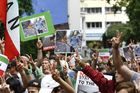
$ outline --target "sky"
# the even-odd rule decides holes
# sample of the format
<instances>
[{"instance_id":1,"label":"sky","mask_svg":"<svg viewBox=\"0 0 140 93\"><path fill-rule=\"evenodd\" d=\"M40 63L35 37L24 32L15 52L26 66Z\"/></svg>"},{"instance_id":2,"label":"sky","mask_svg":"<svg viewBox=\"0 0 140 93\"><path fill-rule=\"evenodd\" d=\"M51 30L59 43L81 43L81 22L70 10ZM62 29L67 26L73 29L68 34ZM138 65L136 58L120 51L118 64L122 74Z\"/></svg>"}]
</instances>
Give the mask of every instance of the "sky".
<instances>
[{"instance_id":1,"label":"sky","mask_svg":"<svg viewBox=\"0 0 140 93\"><path fill-rule=\"evenodd\" d=\"M33 4L32 2L33 6L33 8L35 13L33 14L38 14L42 12L49 11L50 11L51 17L52 15L52 20L54 25L66 23L68 22L68 3L67 5L68 0L32 0Z\"/></svg>"}]
</instances>

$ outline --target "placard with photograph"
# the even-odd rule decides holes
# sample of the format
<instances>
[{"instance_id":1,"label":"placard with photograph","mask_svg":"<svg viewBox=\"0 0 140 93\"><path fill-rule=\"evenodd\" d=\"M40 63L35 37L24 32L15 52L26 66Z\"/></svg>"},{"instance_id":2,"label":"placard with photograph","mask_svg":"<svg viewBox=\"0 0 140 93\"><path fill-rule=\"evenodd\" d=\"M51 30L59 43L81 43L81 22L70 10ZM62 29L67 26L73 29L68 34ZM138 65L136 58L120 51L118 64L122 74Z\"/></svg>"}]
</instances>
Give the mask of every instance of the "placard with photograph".
<instances>
[{"instance_id":1,"label":"placard with photograph","mask_svg":"<svg viewBox=\"0 0 140 93\"><path fill-rule=\"evenodd\" d=\"M25 17L20 19L20 27L21 37L21 41L26 41L38 38L38 37L42 37L51 35L55 33L55 30L52 22L50 13L49 12L46 12L42 13L30 16Z\"/></svg>"},{"instance_id":2,"label":"placard with photograph","mask_svg":"<svg viewBox=\"0 0 140 93\"><path fill-rule=\"evenodd\" d=\"M55 49L55 35L50 35L52 36L47 36L43 38L43 51L46 51Z\"/></svg>"},{"instance_id":3,"label":"placard with photograph","mask_svg":"<svg viewBox=\"0 0 140 93\"><path fill-rule=\"evenodd\" d=\"M140 56L140 46L136 45L134 48L134 54L135 58L139 58Z\"/></svg>"},{"instance_id":4,"label":"placard with photograph","mask_svg":"<svg viewBox=\"0 0 140 93\"><path fill-rule=\"evenodd\" d=\"M70 53L75 52L75 49L79 51L80 53L81 51L82 39L82 35L80 30L57 30L56 33L56 38L55 42L56 40L55 44L56 48L55 46L55 52L60 53Z\"/></svg>"},{"instance_id":5,"label":"placard with photograph","mask_svg":"<svg viewBox=\"0 0 140 93\"><path fill-rule=\"evenodd\" d=\"M132 52L133 50L132 51L130 47L124 47L123 50L125 59L127 60L125 61L132 61L130 60L134 58L134 52Z\"/></svg>"}]
</instances>

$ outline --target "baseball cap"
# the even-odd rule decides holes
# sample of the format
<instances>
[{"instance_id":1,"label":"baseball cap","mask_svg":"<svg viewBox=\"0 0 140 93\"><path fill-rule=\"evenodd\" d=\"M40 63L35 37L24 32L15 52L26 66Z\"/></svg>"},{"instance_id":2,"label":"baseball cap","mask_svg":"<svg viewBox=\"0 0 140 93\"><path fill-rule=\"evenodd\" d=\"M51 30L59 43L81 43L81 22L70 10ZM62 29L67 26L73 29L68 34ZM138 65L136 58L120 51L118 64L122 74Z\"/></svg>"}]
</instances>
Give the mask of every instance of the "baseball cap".
<instances>
[{"instance_id":1,"label":"baseball cap","mask_svg":"<svg viewBox=\"0 0 140 93\"><path fill-rule=\"evenodd\" d=\"M58 86L59 86L59 82L58 84L55 80L54 81L51 74L47 75L45 75L42 79L41 84L41 88L39 92L40 93L47 93L45 92L50 93L51 93L54 88Z\"/></svg>"}]
</instances>

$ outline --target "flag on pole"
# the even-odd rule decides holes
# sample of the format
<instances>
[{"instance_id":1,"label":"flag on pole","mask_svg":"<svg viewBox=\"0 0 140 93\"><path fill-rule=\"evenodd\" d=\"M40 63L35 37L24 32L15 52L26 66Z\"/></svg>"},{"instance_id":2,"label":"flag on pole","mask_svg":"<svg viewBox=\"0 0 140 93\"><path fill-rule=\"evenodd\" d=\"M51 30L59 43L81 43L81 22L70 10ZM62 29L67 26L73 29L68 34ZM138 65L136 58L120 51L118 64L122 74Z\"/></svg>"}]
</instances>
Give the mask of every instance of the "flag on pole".
<instances>
[{"instance_id":1,"label":"flag on pole","mask_svg":"<svg viewBox=\"0 0 140 93\"><path fill-rule=\"evenodd\" d=\"M10 60L14 58L20 54L20 43L19 28L19 15L18 4L17 0L1 0L0 5L1 6L0 9L1 9L0 12L0 14L2 10L3 11L1 17L0 15L0 20L1 18L5 26L5 49L4 53Z\"/></svg>"},{"instance_id":2,"label":"flag on pole","mask_svg":"<svg viewBox=\"0 0 140 93\"><path fill-rule=\"evenodd\" d=\"M7 56L0 54L0 76L3 76L3 73L6 71L9 61L7 57Z\"/></svg>"}]
</instances>

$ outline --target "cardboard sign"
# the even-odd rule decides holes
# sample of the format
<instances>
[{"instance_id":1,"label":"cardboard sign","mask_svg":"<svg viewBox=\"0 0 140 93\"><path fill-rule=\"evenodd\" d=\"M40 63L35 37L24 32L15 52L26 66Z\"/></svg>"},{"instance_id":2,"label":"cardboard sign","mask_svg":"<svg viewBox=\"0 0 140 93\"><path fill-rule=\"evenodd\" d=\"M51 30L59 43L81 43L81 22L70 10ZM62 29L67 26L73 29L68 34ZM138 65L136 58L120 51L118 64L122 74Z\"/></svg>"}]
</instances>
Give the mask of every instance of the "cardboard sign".
<instances>
[{"instance_id":1,"label":"cardboard sign","mask_svg":"<svg viewBox=\"0 0 140 93\"><path fill-rule=\"evenodd\" d=\"M34 39L37 39L38 37L42 37L51 35L55 33L55 30L52 22L50 13L49 12L45 12L43 13L42 13L30 16L25 17L20 19L20 30L21 34L20 32L21 37L21 41L26 41Z\"/></svg>"}]
</instances>

